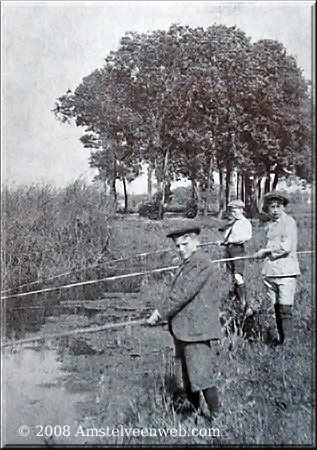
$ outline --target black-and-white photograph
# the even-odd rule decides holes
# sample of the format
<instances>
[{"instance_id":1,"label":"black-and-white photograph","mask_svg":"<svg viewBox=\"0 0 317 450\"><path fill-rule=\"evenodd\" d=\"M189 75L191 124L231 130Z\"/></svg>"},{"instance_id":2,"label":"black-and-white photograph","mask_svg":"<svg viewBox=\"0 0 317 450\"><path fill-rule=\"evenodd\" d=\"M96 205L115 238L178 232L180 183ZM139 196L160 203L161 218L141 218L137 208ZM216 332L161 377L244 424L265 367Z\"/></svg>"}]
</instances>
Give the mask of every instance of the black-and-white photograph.
<instances>
[{"instance_id":1,"label":"black-and-white photograph","mask_svg":"<svg viewBox=\"0 0 317 450\"><path fill-rule=\"evenodd\" d=\"M12 447L251 447L315 447L316 338L314 249L315 238L315 1L1 1L1 164L1 448Z\"/></svg>"}]
</instances>

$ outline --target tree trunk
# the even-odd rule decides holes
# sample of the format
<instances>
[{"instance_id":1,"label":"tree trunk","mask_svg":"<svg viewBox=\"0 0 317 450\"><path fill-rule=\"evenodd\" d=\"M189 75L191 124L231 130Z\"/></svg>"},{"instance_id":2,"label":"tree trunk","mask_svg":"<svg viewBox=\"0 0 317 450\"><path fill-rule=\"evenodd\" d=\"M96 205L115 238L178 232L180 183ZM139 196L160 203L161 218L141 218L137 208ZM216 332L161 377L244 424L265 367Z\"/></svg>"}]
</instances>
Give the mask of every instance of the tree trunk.
<instances>
[{"instance_id":1,"label":"tree trunk","mask_svg":"<svg viewBox=\"0 0 317 450\"><path fill-rule=\"evenodd\" d=\"M253 206L256 213L259 211L259 199L258 194L259 178L256 176L258 175L254 175L253 181L252 200Z\"/></svg>"},{"instance_id":2,"label":"tree trunk","mask_svg":"<svg viewBox=\"0 0 317 450\"><path fill-rule=\"evenodd\" d=\"M122 180L123 184L124 196L124 212L127 213L128 209L128 198L127 189L126 180L123 176Z\"/></svg>"},{"instance_id":3,"label":"tree trunk","mask_svg":"<svg viewBox=\"0 0 317 450\"><path fill-rule=\"evenodd\" d=\"M168 177L165 183L164 196L164 201L166 204L170 204L171 202L172 197L171 188L171 181L169 177Z\"/></svg>"},{"instance_id":4,"label":"tree trunk","mask_svg":"<svg viewBox=\"0 0 317 450\"><path fill-rule=\"evenodd\" d=\"M159 220L163 219L164 211L164 204L165 204L167 200L166 195L167 194L169 189L168 185L170 181L169 182L168 167L168 161L169 153L168 149L165 153L163 165L162 170L162 196L160 196L159 205L159 209L158 216Z\"/></svg>"},{"instance_id":5,"label":"tree trunk","mask_svg":"<svg viewBox=\"0 0 317 450\"><path fill-rule=\"evenodd\" d=\"M225 205L227 205L229 203L230 199L230 190L232 173L231 168L227 167L225 178Z\"/></svg>"},{"instance_id":6,"label":"tree trunk","mask_svg":"<svg viewBox=\"0 0 317 450\"><path fill-rule=\"evenodd\" d=\"M241 173L237 173L236 193L236 197L244 202L245 200L244 178L243 174Z\"/></svg>"},{"instance_id":7,"label":"tree trunk","mask_svg":"<svg viewBox=\"0 0 317 450\"><path fill-rule=\"evenodd\" d=\"M191 178L191 199L194 200L197 198L196 183L196 182L195 178Z\"/></svg>"},{"instance_id":8,"label":"tree trunk","mask_svg":"<svg viewBox=\"0 0 317 450\"><path fill-rule=\"evenodd\" d=\"M279 179L279 169L278 165L277 165L274 172L274 177L272 186L272 190L275 190L277 186Z\"/></svg>"},{"instance_id":9,"label":"tree trunk","mask_svg":"<svg viewBox=\"0 0 317 450\"><path fill-rule=\"evenodd\" d=\"M203 201L202 195L200 187L196 181L195 180L194 187L194 197L199 206L200 205L201 205Z\"/></svg>"},{"instance_id":10,"label":"tree trunk","mask_svg":"<svg viewBox=\"0 0 317 450\"><path fill-rule=\"evenodd\" d=\"M241 199L244 203L245 201L245 176L243 173L241 176Z\"/></svg>"},{"instance_id":11,"label":"tree trunk","mask_svg":"<svg viewBox=\"0 0 317 450\"><path fill-rule=\"evenodd\" d=\"M116 182L116 178L113 178L113 179L110 186L111 191L110 191L112 199L113 197L115 208L117 208L117 199Z\"/></svg>"},{"instance_id":12,"label":"tree trunk","mask_svg":"<svg viewBox=\"0 0 317 450\"><path fill-rule=\"evenodd\" d=\"M152 179L153 169L151 165L149 163L147 171L147 192L148 196L152 196Z\"/></svg>"},{"instance_id":13,"label":"tree trunk","mask_svg":"<svg viewBox=\"0 0 317 450\"><path fill-rule=\"evenodd\" d=\"M257 191L256 193L257 179L251 174L246 174L245 177L245 198L246 212L252 217L258 212Z\"/></svg>"},{"instance_id":14,"label":"tree trunk","mask_svg":"<svg viewBox=\"0 0 317 450\"><path fill-rule=\"evenodd\" d=\"M219 208L217 216L219 218L221 218L223 213L225 209L225 197L224 180L224 176L223 171L220 167L219 172L219 196L218 198Z\"/></svg>"},{"instance_id":15,"label":"tree trunk","mask_svg":"<svg viewBox=\"0 0 317 450\"><path fill-rule=\"evenodd\" d=\"M206 195L204 207L204 216L206 216L208 212L211 201L211 193L212 187L214 183L213 172L213 158L212 156L210 157L208 175L207 179L206 194Z\"/></svg>"},{"instance_id":16,"label":"tree trunk","mask_svg":"<svg viewBox=\"0 0 317 450\"><path fill-rule=\"evenodd\" d=\"M157 191L161 190L162 189L163 173L163 165L159 159L159 155L155 157L155 174Z\"/></svg>"},{"instance_id":17,"label":"tree trunk","mask_svg":"<svg viewBox=\"0 0 317 450\"><path fill-rule=\"evenodd\" d=\"M248 214L251 210L251 197L250 193L251 193L250 179L248 174L246 174L245 177L245 209Z\"/></svg>"},{"instance_id":18,"label":"tree trunk","mask_svg":"<svg viewBox=\"0 0 317 450\"><path fill-rule=\"evenodd\" d=\"M266 173L266 177L264 189L264 193L267 194L271 189L271 173L270 166L268 166L267 169Z\"/></svg>"},{"instance_id":19,"label":"tree trunk","mask_svg":"<svg viewBox=\"0 0 317 450\"><path fill-rule=\"evenodd\" d=\"M163 165L162 175L163 175L162 179L163 183L162 190L163 188L163 195L162 202L164 203L166 202L165 195L166 191L166 187L168 183L168 162L169 152L168 149L165 153Z\"/></svg>"},{"instance_id":20,"label":"tree trunk","mask_svg":"<svg viewBox=\"0 0 317 450\"><path fill-rule=\"evenodd\" d=\"M164 189L163 178L163 172L164 168L162 166L158 161L156 157L155 162L155 172L157 183L156 182L157 190L156 192L159 194L158 203L158 219L161 220L163 216L163 200L164 192L163 194Z\"/></svg>"},{"instance_id":21,"label":"tree trunk","mask_svg":"<svg viewBox=\"0 0 317 450\"><path fill-rule=\"evenodd\" d=\"M226 203L226 207L229 202L231 198L235 195L234 172L232 168L232 166L230 162L227 164L226 173L226 184L225 182L226 188L225 193Z\"/></svg>"},{"instance_id":22,"label":"tree trunk","mask_svg":"<svg viewBox=\"0 0 317 450\"><path fill-rule=\"evenodd\" d=\"M262 188L261 186L262 182L262 178L261 176L258 180L257 186L258 196L258 200L259 202L262 196Z\"/></svg>"}]
</instances>

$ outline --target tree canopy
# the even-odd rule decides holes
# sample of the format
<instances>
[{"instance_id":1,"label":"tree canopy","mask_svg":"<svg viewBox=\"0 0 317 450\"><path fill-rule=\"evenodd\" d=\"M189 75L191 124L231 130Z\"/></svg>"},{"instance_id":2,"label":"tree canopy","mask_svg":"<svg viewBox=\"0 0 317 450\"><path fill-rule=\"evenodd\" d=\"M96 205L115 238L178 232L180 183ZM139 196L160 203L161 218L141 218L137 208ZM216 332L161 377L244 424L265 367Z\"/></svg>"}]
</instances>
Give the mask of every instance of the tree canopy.
<instances>
[{"instance_id":1,"label":"tree canopy","mask_svg":"<svg viewBox=\"0 0 317 450\"><path fill-rule=\"evenodd\" d=\"M75 121L76 125L85 128L81 141L83 146L91 150L90 165L99 169L99 176L112 190L115 197L115 180L130 181L139 175L145 162L155 174L158 187L163 193L163 203L171 181L184 177L192 182L194 196L212 190L215 172L219 174L221 185L219 203L220 210L232 195L244 200L250 210L256 210L258 200L263 192L262 180L266 180L264 191L269 190L276 185L281 176L294 174L311 181L311 112L309 88L294 57L288 54L282 44L273 40L263 40L253 43L239 28L214 25L206 29L173 25L166 31L160 30L144 34L129 31L122 37L119 49L106 57L104 66L84 78L74 92L68 91L56 101L54 112L60 122Z\"/></svg>"}]
</instances>

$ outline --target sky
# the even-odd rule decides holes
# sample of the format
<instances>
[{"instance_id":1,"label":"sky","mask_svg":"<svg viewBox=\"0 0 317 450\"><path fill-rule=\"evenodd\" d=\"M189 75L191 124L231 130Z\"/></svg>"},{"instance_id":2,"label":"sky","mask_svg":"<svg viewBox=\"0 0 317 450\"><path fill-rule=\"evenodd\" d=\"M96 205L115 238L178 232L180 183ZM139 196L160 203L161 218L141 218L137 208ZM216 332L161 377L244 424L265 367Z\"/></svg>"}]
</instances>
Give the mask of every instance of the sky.
<instances>
[{"instance_id":1,"label":"sky","mask_svg":"<svg viewBox=\"0 0 317 450\"><path fill-rule=\"evenodd\" d=\"M230 26L236 25L254 41L265 38L276 39L283 43L289 53L294 55L306 78L311 79L312 9L314 2L260 1L243 2L213 1L163 1L43 2L13 2L5 1L1 3L2 17L2 96L2 153L2 185L17 186L22 184L41 183L63 186L79 178L89 181L95 172L89 168L89 150L83 148L78 139L85 131L77 126L57 123L52 112L55 100L69 89L74 90L83 78L102 65L109 52L118 48L120 38L128 31L145 32L158 29L166 29L173 23L184 25L207 27L215 23ZM144 188L144 177L130 185L130 192L140 193Z\"/></svg>"}]
</instances>

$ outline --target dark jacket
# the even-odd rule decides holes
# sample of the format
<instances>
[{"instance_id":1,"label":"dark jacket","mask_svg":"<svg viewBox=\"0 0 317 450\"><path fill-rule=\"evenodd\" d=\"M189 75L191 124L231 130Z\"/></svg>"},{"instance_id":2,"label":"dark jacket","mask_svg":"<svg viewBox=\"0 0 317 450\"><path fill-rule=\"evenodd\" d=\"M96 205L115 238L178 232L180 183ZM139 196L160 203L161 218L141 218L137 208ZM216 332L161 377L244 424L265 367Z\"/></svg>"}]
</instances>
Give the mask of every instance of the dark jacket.
<instances>
[{"instance_id":1,"label":"dark jacket","mask_svg":"<svg viewBox=\"0 0 317 450\"><path fill-rule=\"evenodd\" d=\"M174 337L185 342L194 342L214 339L221 337L221 327L219 317L219 312L218 299L213 294L212 279L213 271L218 270L209 263L205 256L195 252L187 262L183 263L173 281L169 295L160 312L161 316L170 323L170 330Z\"/></svg>"}]
</instances>

